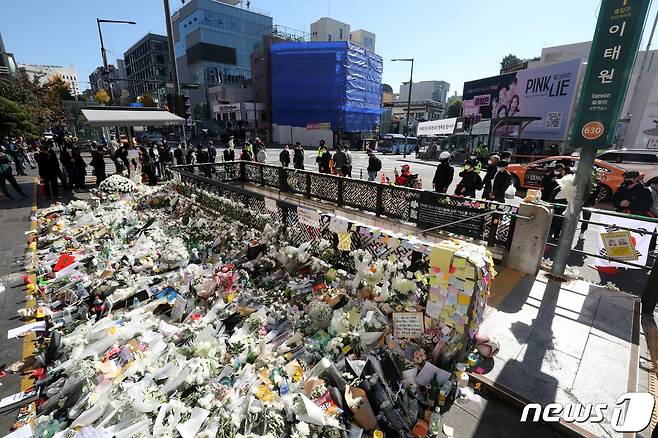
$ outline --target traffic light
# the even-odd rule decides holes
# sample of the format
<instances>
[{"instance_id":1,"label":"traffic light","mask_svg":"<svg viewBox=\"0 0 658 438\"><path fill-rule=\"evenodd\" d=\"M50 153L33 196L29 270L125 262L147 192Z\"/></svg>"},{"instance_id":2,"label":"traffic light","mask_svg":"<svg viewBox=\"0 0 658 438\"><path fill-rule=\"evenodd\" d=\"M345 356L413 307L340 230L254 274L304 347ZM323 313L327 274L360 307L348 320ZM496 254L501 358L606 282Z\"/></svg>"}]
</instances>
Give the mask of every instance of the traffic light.
<instances>
[{"instance_id":1,"label":"traffic light","mask_svg":"<svg viewBox=\"0 0 658 438\"><path fill-rule=\"evenodd\" d=\"M181 117L185 117L187 126L192 126L194 123L192 113L191 103L189 95L181 95L182 107L182 112Z\"/></svg>"},{"instance_id":2,"label":"traffic light","mask_svg":"<svg viewBox=\"0 0 658 438\"><path fill-rule=\"evenodd\" d=\"M177 112L176 111L176 102L175 95L171 93L167 93L165 97L165 104L163 109L164 109L173 113Z\"/></svg>"}]
</instances>

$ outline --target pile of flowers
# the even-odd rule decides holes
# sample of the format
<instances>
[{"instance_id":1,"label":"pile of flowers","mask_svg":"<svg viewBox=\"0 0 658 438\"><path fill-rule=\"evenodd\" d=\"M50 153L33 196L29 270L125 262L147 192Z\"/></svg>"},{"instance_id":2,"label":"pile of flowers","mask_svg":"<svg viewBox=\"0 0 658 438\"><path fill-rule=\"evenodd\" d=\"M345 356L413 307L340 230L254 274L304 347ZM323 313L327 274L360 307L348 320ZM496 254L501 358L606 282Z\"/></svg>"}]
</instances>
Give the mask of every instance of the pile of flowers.
<instances>
[{"instance_id":1,"label":"pile of flowers","mask_svg":"<svg viewBox=\"0 0 658 438\"><path fill-rule=\"evenodd\" d=\"M133 181L123 176L116 174L110 176L101 182L99 186L99 190L106 193L129 193L135 191L137 186Z\"/></svg>"},{"instance_id":2,"label":"pile of flowers","mask_svg":"<svg viewBox=\"0 0 658 438\"><path fill-rule=\"evenodd\" d=\"M393 260L375 260L364 251L352 251L357 268L355 276L335 270L322 259L332 252L330 244L291 246L280 231L265 224L262 232L221 217L210 216L195 201L170 186L111 200L76 201L66 206L58 205L40 212L35 250L38 261L33 289L42 302L49 329L38 338L45 353L47 373L36 384L41 390L34 435L40 437L98 436L217 437L338 437L350 430L411 431L439 401L437 375L424 382L415 378L431 359L438 364L442 359L439 346L443 335L439 327L429 327L419 339L395 339L391 326L391 313L419 308L426 294L422 278L413 279L403 274L403 265ZM100 184L103 191L128 193L136 189L131 181L114 175ZM440 386L456 387L455 376L443 379ZM55 268L64 253L69 257L67 266Z\"/></svg>"}]
</instances>

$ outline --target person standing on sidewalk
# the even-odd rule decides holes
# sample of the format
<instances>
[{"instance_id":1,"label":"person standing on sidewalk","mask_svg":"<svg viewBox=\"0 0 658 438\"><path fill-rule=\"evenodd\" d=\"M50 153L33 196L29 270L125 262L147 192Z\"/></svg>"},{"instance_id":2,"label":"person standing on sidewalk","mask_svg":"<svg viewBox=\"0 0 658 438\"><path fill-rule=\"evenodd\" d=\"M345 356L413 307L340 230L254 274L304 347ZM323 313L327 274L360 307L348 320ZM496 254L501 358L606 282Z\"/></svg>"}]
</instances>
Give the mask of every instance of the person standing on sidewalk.
<instances>
[{"instance_id":1,"label":"person standing on sidewalk","mask_svg":"<svg viewBox=\"0 0 658 438\"><path fill-rule=\"evenodd\" d=\"M507 190L512 183L512 178L511 174L507 170L508 163L502 161L497 163L497 171L492 181L492 186L491 193L488 194L488 199L494 200L498 202L505 203L505 194Z\"/></svg>"},{"instance_id":2,"label":"person standing on sidewalk","mask_svg":"<svg viewBox=\"0 0 658 438\"><path fill-rule=\"evenodd\" d=\"M96 178L96 185L99 186L106 177L106 172L105 163L102 145L98 145L96 150L92 151L92 158L90 163L94 171Z\"/></svg>"},{"instance_id":3,"label":"person standing on sidewalk","mask_svg":"<svg viewBox=\"0 0 658 438\"><path fill-rule=\"evenodd\" d=\"M279 160L280 162L282 167L288 167L290 164L291 159L289 150L289 146L286 144L284 144L283 149L280 153L279 156Z\"/></svg>"},{"instance_id":4,"label":"person standing on sidewalk","mask_svg":"<svg viewBox=\"0 0 658 438\"><path fill-rule=\"evenodd\" d=\"M336 151L333 156L333 175L344 176L343 169L345 162L345 154L342 149L343 148L339 145L336 146Z\"/></svg>"},{"instance_id":5,"label":"person standing on sidewalk","mask_svg":"<svg viewBox=\"0 0 658 438\"><path fill-rule=\"evenodd\" d=\"M482 195L482 199L489 199L489 195L492 191L492 184L493 180L497 173L498 169L498 165L501 161L499 155L492 155L489 159L487 163L486 172L483 181L484 190Z\"/></svg>"},{"instance_id":6,"label":"person standing on sidewalk","mask_svg":"<svg viewBox=\"0 0 658 438\"><path fill-rule=\"evenodd\" d=\"M209 163L214 163L216 162L216 158L217 152L212 141L209 141L207 146L208 160Z\"/></svg>"},{"instance_id":7,"label":"person standing on sidewalk","mask_svg":"<svg viewBox=\"0 0 658 438\"><path fill-rule=\"evenodd\" d=\"M67 189L74 189L75 183L75 172L74 161L70 150L70 146L66 145L62 145L59 157L60 161L65 172L66 172L68 184Z\"/></svg>"},{"instance_id":8,"label":"person standing on sidewalk","mask_svg":"<svg viewBox=\"0 0 658 438\"><path fill-rule=\"evenodd\" d=\"M235 161L235 154L234 143L232 139L232 137L227 144L226 148L223 152L223 160L224 162Z\"/></svg>"},{"instance_id":9,"label":"person standing on sidewalk","mask_svg":"<svg viewBox=\"0 0 658 438\"><path fill-rule=\"evenodd\" d=\"M260 163L261 163L265 164L267 160L267 156L266 151L264 146L261 141L260 145L257 142L256 149L257 147L256 160Z\"/></svg>"},{"instance_id":10,"label":"person standing on sidewalk","mask_svg":"<svg viewBox=\"0 0 658 438\"><path fill-rule=\"evenodd\" d=\"M12 138L9 143L7 148L7 152L14 162L15 168L16 166L16 171L17 175L27 176L24 170L23 165L19 156L19 149L17 144L16 139Z\"/></svg>"},{"instance_id":11,"label":"person standing on sidewalk","mask_svg":"<svg viewBox=\"0 0 658 438\"><path fill-rule=\"evenodd\" d=\"M454 169L450 163L451 156L448 151L442 151L439 156L439 160L440 162L436 169L432 183L435 192L442 193L446 193L452 183L454 176Z\"/></svg>"},{"instance_id":12,"label":"person standing on sidewalk","mask_svg":"<svg viewBox=\"0 0 658 438\"><path fill-rule=\"evenodd\" d=\"M57 179L59 169L59 165L55 153L47 145L42 145L40 152L36 155L36 160L38 164L38 171L43 183L45 196L48 200L59 197Z\"/></svg>"},{"instance_id":13,"label":"person standing on sidewalk","mask_svg":"<svg viewBox=\"0 0 658 438\"><path fill-rule=\"evenodd\" d=\"M352 169L352 156L350 151L348 147L344 148L345 159L345 163L343 167L343 176L350 178L353 176L351 175Z\"/></svg>"},{"instance_id":14,"label":"person standing on sidewalk","mask_svg":"<svg viewBox=\"0 0 658 438\"><path fill-rule=\"evenodd\" d=\"M464 164L464 170L459 175L462 179L458 184L455 191L455 195L464 197L475 198L476 191L482 189L482 180L478 173L475 170L477 163L470 160L467 160Z\"/></svg>"},{"instance_id":15,"label":"person standing on sidewalk","mask_svg":"<svg viewBox=\"0 0 658 438\"><path fill-rule=\"evenodd\" d=\"M379 171L381 170L382 166L381 160L377 157L375 155L371 149L367 149L368 163L367 171L368 175L368 181L375 181L376 178Z\"/></svg>"},{"instance_id":16,"label":"person standing on sidewalk","mask_svg":"<svg viewBox=\"0 0 658 438\"><path fill-rule=\"evenodd\" d=\"M78 146L74 146L72 150L72 156L74 164L74 179L75 187L80 190L85 190L85 178L87 173L86 169L87 165L83 158L81 154L80 148Z\"/></svg>"},{"instance_id":17,"label":"person standing on sidewalk","mask_svg":"<svg viewBox=\"0 0 658 438\"><path fill-rule=\"evenodd\" d=\"M321 173L330 173L330 161L332 157L328 150L328 149L324 140L320 140L316 161L318 165L318 171Z\"/></svg>"},{"instance_id":18,"label":"person standing on sidewalk","mask_svg":"<svg viewBox=\"0 0 658 438\"><path fill-rule=\"evenodd\" d=\"M182 149L180 144L178 144L173 152L176 163L176 165L183 165L185 164L185 160L184 153Z\"/></svg>"},{"instance_id":19,"label":"person standing on sidewalk","mask_svg":"<svg viewBox=\"0 0 658 438\"><path fill-rule=\"evenodd\" d=\"M304 170L304 150L300 142L296 142L294 150L293 162L294 166L295 169Z\"/></svg>"},{"instance_id":20,"label":"person standing on sidewalk","mask_svg":"<svg viewBox=\"0 0 658 438\"><path fill-rule=\"evenodd\" d=\"M8 181L14 189L21 197L26 198L27 196L23 191L20 186L17 182L12 172L12 160L11 156L6 153L4 147L0 145L0 191L9 199L14 199L9 193L6 186L6 181Z\"/></svg>"},{"instance_id":21,"label":"person standing on sidewalk","mask_svg":"<svg viewBox=\"0 0 658 438\"><path fill-rule=\"evenodd\" d=\"M618 212L628 213L643 216L648 216L653 204L651 192L640 180L640 175L638 171L631 170L624 173L624 183L618 188L613 197L613 204Z\"/></svg>"}]
</instances>

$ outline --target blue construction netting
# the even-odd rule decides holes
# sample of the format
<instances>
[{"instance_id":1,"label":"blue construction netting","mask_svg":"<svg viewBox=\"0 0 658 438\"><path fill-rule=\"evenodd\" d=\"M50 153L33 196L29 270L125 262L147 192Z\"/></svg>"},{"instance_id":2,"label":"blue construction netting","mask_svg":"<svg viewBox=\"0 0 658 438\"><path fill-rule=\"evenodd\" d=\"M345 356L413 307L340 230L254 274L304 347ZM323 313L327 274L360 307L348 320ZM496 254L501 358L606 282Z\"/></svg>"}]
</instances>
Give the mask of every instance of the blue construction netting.
<instances>
[{"instance_id":1,"label":"blue construction netting","mask_svg":"<svg viewBox=\"0 0 658 438\"><path fill-rule=\"evenodd\" d=\"M303 126L314 123L331 123L332 130L351 132L370 130L379 120L381 109L382 58L378 55L350 42L304 42L272 44L271 52L272 122L280 125Z\"/></svg>"}]
</instances>

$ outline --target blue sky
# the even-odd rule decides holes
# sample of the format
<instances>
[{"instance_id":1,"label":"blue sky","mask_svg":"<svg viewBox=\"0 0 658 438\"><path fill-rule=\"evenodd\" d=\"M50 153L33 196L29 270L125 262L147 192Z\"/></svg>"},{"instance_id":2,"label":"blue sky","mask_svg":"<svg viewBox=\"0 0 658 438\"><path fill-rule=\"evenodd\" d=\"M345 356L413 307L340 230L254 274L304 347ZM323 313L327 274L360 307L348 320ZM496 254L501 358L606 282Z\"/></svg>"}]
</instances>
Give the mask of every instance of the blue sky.
<instances>
[{"instance_id":1,"label":"blue sky","mask_svg":"<svg viewBox=\"0 0 658 438\"><path fill-rule=\"evenodd\" d=\"M539 56L543 47L590 40L593 34L600 0L554 0L550 2L533 0L509 0L493 2L489 0L452 1L438 0L251 0L252 8L267 11L276 24L307 31L312 21L327 15L350 24L353 29L363 28L377 34L376 50L384 59L384 82L389 83L396 92L401 82L409 79L408 63L393 63L388 60L397 57L415 57L414 80L445 80L451 84L450 94L461 93L463 82L498 74L500 58L511 52L520 57ZM103 32L109 58L113 60L121 56L126 49L148 32L165 33L162 0L67 0L63 1L41 0L2 0L2 34L7 50L15 53L18 62L40 64L75 65L81 80L86 80L90 72L102 63L95 18L134 20L138 25L105 25ZM645 47L652 21L658 7L658 2L653 2L641 47ZM179 7L180 0L170 0L172 11ZM81 83L83 89L89 84Z\"/></svg>"}]
</instances>

